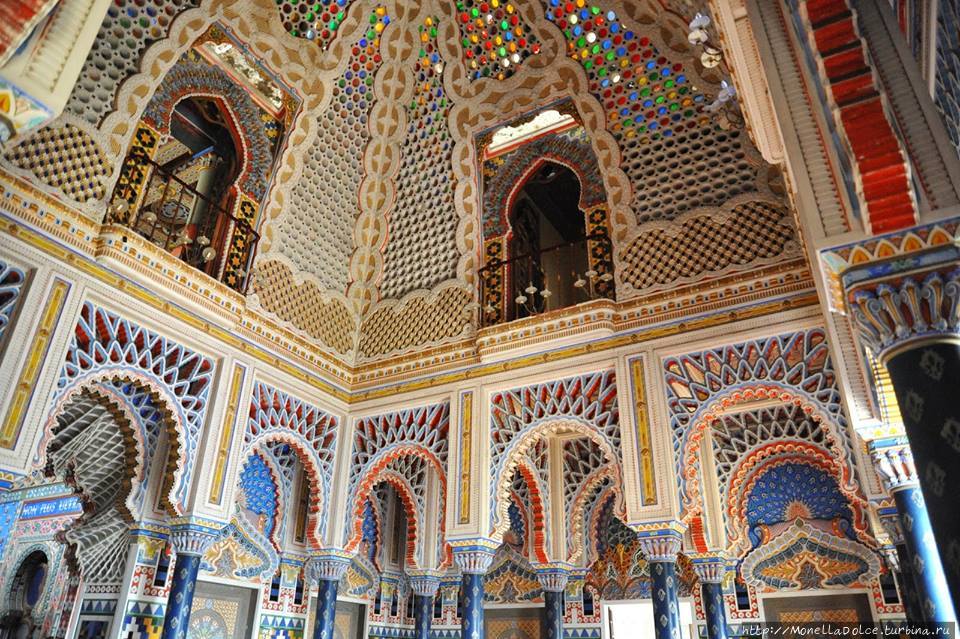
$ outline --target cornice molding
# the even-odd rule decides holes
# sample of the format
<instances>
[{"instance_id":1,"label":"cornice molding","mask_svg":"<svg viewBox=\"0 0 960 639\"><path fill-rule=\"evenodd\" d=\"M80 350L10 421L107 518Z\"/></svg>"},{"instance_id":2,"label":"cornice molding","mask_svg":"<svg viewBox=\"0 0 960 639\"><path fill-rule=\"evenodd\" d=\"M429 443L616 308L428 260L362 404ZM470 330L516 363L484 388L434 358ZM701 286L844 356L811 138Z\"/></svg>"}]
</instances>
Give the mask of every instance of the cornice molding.
<instances>
[{"instance_id":1,"label":"cornice molding","mask_svg":"<svg viewBox=\"0 0 960 639\"><path fill-rule=\"evenodd\" d=\"M486 329L478 337L355 366L248 307L244 297L118 226L101 225L0 168L0 233L16 237L56 261L193 327L344 402L351 403L522 368L607 351L671 335L817 304L809 269L802 259L681 289L681 296L662 294L620 302L600 301Z\"/></svg>"}]
</instances>

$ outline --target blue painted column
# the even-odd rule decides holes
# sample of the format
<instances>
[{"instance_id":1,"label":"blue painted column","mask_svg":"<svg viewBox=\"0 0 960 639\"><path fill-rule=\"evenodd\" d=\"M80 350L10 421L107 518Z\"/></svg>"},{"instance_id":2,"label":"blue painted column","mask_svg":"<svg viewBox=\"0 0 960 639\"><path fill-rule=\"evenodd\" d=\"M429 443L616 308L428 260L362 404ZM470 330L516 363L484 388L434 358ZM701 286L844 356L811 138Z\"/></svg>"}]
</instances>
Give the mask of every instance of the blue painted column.
<instances>
[{"instance_id":1,"label":"blue painted column","mask_svg":"<svg viewBox=\"0 0 960 639\"><path fill-rule=\"evenodd\" d=\"M676 561L682 542L682 527L676 522L665 528L658 530L640 532L639 543L648 561L652 583L652 592L654 615L655 635L656 639L681 639L680 626L678 592L678 579L676 573Z\"/></svg>"},{"instance_id":2,"label":"blue painted column","mask_svg":"<svg viewBox=\"0 0 960 639\"><path fill-rule=\"evenodd\" d=\"M708 639L728 639L728 631L722 586L723 579L726 573L727 565L725 557L716 553L697 556L693 557L693 568L699 578L701 586L701 594L704 608Z\"/></svg>"},{"instance_id":3,"label":"blue painted column","mask_svg":"<svg viewBox=\"0 0 960 639\"><path fill-rule=\"evenodd\" d=\"M308 565L308 576L311 581L316 580L318 584L317 603L314 626L313 639L334 639L335 628L336 605L339 581L345 573L351 562L351 554L338 550L325 550L317 553L312 556Z\"/></svg>"},{"instance_id":4,"label":"blue painted column","mask_svg":"<svg viewBox=\"0 0 960 639\"><path fill-rule=\"evenodd\" d=\"M569 577L572 566L562 563L534 565L540 585L544 592L545 605L544 610L544 628L546 639L563 639L564 593Z\"/></svg>"},{"instance_id":5,"label":"blue painted column","mask_svg":"<svg viewBox=\"0 0 960 639\"><path fill-rule=\"evenodd\" d=\"M409 570L408 574L412 590L414 594L414 614L415 626L414 639L429 639L433 615L434 598L439 588L440 582L439 573L426 570Z\"/></svg>"},{"instance_id":6,"label":"blue painted column","mask_svg":"<svg viewBox=\"0 0 960 639\"><path fill-rule=\"evenodd\" d=\"M173 524L170 538L176 555L169 595L164 617L161 639L184 639L187 635L195 589L203 554L213 541L218 531L213 528L186 521Z\"/></svg>"},{"instance_id":7,"label":"blue painted column","mask_svg":"<svg viewBox=\"0 0 960 639\"><path fill-rule=\"evenodd\" d=\"M464 596L461 635L461 639L483 639L485 635L484 618L484 593L483 576L487 571L492 562L496 545L487 539L480 542L474 542L464 545L454 545L454 557L457 564L463 573L462 582Z\"/></svg>"},{"instance_id":8,"label":"blue painted column","mask_svg":"<svg viewBox=\"0 0 960 639\"><path fill-rule=\"evenodd\" d=\"M937 547L926 505L917 478L910 447L901 441L896 441L895 445L874 446L872 453L876 469L893 496L896 504L907 559L912 567L914 580L924 620L930 622L956 622L957 618L940 554Z\"/></svg>"}]
</instances>

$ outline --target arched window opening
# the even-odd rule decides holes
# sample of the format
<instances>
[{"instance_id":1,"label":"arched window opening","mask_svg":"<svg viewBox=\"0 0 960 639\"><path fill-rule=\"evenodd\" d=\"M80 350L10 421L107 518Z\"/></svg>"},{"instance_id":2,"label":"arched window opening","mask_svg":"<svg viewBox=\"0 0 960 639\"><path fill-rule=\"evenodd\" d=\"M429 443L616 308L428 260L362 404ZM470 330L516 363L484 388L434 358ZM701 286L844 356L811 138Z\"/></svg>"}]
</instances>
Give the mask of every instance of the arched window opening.
<instances>
[{"instance_id":1,"label":"arched window opening","mask_svg":"<svg viewBox=\"0 0 960 639\"><path fill-rule=\"evenodd\" d=\"M16 574L12 591L12 597L14 605L25 612L32 610L40 600L44 591L48 574L48 558L44 552L38 550L32 552L25 558Z\"/></svg>"},{"instance_id":2,"label":"arched window opening","mask_svg":"<svg viewBox=\"0 0 960 639\"><path fill-rule=\"evenodd\" d=\"M215 276L230 229L231 220L230 213L242 164L236 140L224 107L219 100L194 96L185 98L176 105L170 120L170 134L161 144L153 160L146 159L150 175L139 212L133 219L133 228L142 236L207 274Z\"/></svg>"},{"instance_id":3,"label":"arched window opening","mask_svg":"<svg viewBox=\"0 0 960 639\"><path fill-rule=\"evenodd\" d=\"M577 284L589 270L588 244L584 212L579 209L580 185L576 174L565 166L547 161L529 177L517 195L510 213L509 270L512 304L508 304L508 319L519 319L534 314L567 307L584 301Z\"/></svg>"}]
</instances>

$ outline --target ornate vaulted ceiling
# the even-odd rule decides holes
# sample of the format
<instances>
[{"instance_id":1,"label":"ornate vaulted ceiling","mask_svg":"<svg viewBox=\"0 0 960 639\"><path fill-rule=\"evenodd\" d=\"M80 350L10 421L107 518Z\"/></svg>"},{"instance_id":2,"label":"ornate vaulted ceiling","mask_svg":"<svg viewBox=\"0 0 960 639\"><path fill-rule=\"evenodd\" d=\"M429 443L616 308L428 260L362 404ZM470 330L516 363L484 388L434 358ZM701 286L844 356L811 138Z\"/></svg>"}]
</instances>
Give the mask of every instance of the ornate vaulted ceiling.
<instances>
[{"instance_id":1,"label":"ornate vaulted ceiling","mask_svg":"<svg viewBox=\"0 0 960 639\"><path fill-rule=\"evenodd\" d=\"M252 2L177 0L117 1L110 8L63 117L9 149L4 159L18 172L100 217L132 134L131 125L172 66L213 23L225 29L301 99L260 212L261 240L251 282L251 305L326 350L358 362L464 338L477 331L477 270L481 265L483 201L482 147L491 128L531 119L538 109L563 101L578 124L577 132L600 175L613 242L618 300L654 295L800 259L800 245L779 172L763 161L739 118L719 120L709 112L726 77L724 67L705 70L687 40L690 3L533 0L347 0Z\"/></svg>"}]
</instances>

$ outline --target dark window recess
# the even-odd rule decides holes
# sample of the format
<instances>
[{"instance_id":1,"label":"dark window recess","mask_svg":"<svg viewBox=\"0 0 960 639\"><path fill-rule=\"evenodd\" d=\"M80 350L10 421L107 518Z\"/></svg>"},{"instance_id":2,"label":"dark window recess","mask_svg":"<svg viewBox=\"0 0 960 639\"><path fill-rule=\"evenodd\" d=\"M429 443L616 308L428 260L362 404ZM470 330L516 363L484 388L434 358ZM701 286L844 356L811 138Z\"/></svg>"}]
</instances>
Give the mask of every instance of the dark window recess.
<instances>
[{"instance_id":1,"label":"dark window recess","mask_svg":"<svg viewBox=\"0 0 960 639\"><path fill-rule=\"evenodd\" d=\"M304 593L304 581L302 572L298 574L296 582L294 598L294 605L300 605L303 603Z\"/></svg>"},{"instance_id":2,"label":"dark window recess","mask_svg":"<svg viewBox=\"0 0 960 639\"><path fill-rule=\"evenodd\" d=\"M750 599L749 592L745 583L738 577L735 581L735 590L737 610L743 611L750 610Z\"/></svg>"},{"instance_id":3,"label":"dark window recess","mask_svg":"<svg viewBox=\"0 0 960 639\"><path fill-rule=\"evenodd\" d=\"M164 546L160 553L153 582L154 587L159 588L166 587L171 563L171 547L169 543Z\"/></svg>"},{"instance_id":4,"label":"dark window recess","mask_svg":"<svg viewBox=\"0 0 960 639\"><path fill-rule=\"evenodd\" d=\"M595 613L595 603L593 594L591 590L587 588L584 588L583 593L583 614L586 616L593 616Z\"/></svg>"},{"instance_id":5,"label":"dark window recess","mask_svg":"<svg viewBox=\"0 0 960 639\"><path fill-rule=\"evenodd\" d=\"M281 582L281 574L279 569L271 581L269 597L269 601L274 602L278 602L280 598Z\"/></svg>"},{"instance_id":6,"label":"dark window recess","mask_svg":"<svg viewBox=\"0 0 960 639\"><path fill-rule=\"evenodd\" d=\"M881 574L880 581L881 591L884 603L888 605L892 605L900 603L900 600L895 579L891 571L887 570Z\"/></svg>"}]
</instances>

